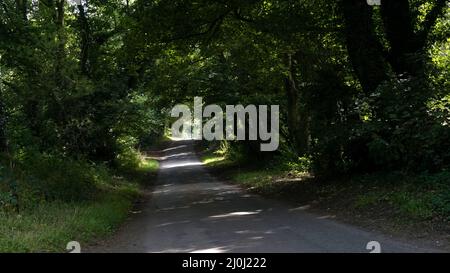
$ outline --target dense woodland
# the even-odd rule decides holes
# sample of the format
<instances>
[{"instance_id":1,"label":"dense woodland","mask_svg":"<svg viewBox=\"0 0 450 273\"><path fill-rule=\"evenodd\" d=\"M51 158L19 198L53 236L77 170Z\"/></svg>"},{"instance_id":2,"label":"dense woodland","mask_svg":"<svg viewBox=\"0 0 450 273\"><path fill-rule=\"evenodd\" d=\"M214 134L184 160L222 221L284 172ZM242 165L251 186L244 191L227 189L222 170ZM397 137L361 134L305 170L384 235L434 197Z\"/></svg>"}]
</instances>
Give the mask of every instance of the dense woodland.
<instances>
[{"instance_id":1,"label":"dense woodland","mask_svg":"<svg viewBox=\"0 0 450 273\"><path fill-rule=\"evenodd\" d=\"M381 172L436 173L448 170L450 158L450 0L381 0L381 6L369 6L365 0L247 0L174 0L168 1L134 0L81 0L81 5L71 0L0 0L0 204L4 210L18 211L48 201L77 201L92 198L99 172L110 172L136 162L137 151L155 143L168 126L170 110L176 103L192 102L194 96L201 96L206 104L279 104L281 113L281 146L275 153L261 153L257 142L229 142L227 153L248 160L255 157L271 161L307 161L309 171L319 177Z\"/></svg>"}]
</instances>

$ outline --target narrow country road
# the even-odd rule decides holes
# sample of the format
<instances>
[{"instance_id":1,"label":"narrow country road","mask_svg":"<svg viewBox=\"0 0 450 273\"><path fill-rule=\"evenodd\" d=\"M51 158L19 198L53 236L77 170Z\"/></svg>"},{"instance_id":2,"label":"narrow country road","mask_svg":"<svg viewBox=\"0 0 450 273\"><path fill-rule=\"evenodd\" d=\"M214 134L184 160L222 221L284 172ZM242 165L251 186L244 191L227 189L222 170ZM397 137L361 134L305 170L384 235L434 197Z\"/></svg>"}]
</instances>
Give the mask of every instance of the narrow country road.
<instances>
[{"instance_id":1,"label":"narrow country road","mask_svg":"<svg viewBox=\"0 0 450 273\"><path fill-rule=\"evenodd\" d=\"M327 219L326 215L315 215L280 202L245 193L236 186L221 182L207 173L194 152L193 143L189 141L171 142L170 147L164 150L164 156L151 199L139 214L135 214L111 240L92 249L95 252L266 252L370 252L366 248L368 241L379 241L382 252L427 252L427 250L404 244L380 235L367 232L358 228Z\"/></svg>"}]
</instances>

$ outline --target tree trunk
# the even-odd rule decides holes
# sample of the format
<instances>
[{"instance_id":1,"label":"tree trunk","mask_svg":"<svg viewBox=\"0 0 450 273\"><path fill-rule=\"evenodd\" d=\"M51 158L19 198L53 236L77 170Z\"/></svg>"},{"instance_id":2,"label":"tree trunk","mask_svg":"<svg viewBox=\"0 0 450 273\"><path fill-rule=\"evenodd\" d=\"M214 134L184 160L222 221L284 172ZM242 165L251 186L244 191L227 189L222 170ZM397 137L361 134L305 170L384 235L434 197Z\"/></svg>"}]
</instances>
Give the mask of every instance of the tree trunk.
<instances>
[{"instance_id":1,"label":"tree trunk","mask_svg":"<svg viewBox=\"0 0 450 273\"><path fill-rule=\"evenodd\" d=\"M398 75L407 74L411 76L419 76L423 71L424 63L422 59L421 52L424 46L420 41L418 36L414 31L413 20L410 7L408 0L383 1L381 7L381 11L385 32L390 45L390 51L387 59L391 65L394 71Z\"/></svg>"},{"instance_id":2,"label":"tree trunk","mask_svg":"<svg viewBox=\"0 0 450 273\"><path fill-rule=\"evenodd\" d=\"M0 153L6 152L7 151L7 147L6 128L6 124L7 118L4 104L1 97L0 97ZM0 94L0 96L1 96L1 92Z\"/></svg>"},{"instance_id":3,"label":"tree trunk","mask_svg":"<svg viewBox=\"0 0 450 273\"><path fill-rule=\"evenodd\" d=\"M61 69L62 69L65 50L65 45L66 41L64 31L64 8L65 0L59 0L57 1L56 12L56 21L55 23L57 27L57 37L58 45L56 57L56 69L55 73L56 73L58 79L62 79L62 73Z\"/></svg>"},{"instance_id":4,"label":"tree trunk","mask_svg":"<svg viewBox=\"0 0 450 273\"><path fill-rule=\"evenodd\" d=\"M301 105L301 99L300 92L297 87L297 84L295 78L295 66L293 63L293 57L290 53L286 55L286 64L288 71L287 76L285 79L285 88L287 100L287 116L288 128L291 140L296 150L299 155L303 155L307 153L309 149L309 119L306 110Z\"/></svg>"},{"instance_id":5,"label":"tree trunk","mask_svg":"<svg viewBox=\"0 0 450 273\"><path fill-rule=\"evenodd\" d=\"M80 67L81 71L84 75L89 76L89 69L88 64L90 41L90 30L88 22L87 17L83 4L79 5L78 4L80 25L81 26L80 33L81 39L80 48L81 46L80 55Z\"/></svg>"},{"instance_id":6,"label":"tree trunk","mask_svg":"<svg viewBox=\"0 0 450 273\"><path fill-rule=\"evenodd\" d=\"M62 124L64 121L64 107L61 103L59 97L58 92L62 93L66 88L66 80L64 76L64 62L66 54L65 50L66 42L66 36L64 26L64 12L65 0L57 0L56 5L56 19L57 35L56 33L58 43L57 48L55 64L55 85L59 88L51 93L52 97L54 101L53 103L55 114L55 119L58 124Z\"/></svg>"},{"instance_id":7,"label":"tree trunk","mask_svg":"<svg viewBox=\"0 0 450 273\"><path fill-rule=\"evenodd\" d=\"M418 19L413 17L411 8L408 0L382 0L381 5L381 12L386 36L390 46L390 51L388 56L388 60L397 75L406 74L413 77L422 76L424 71L427 55L427 39L431 31L440 17L444 14L447 0L436 0L423 21L420 31L415 31L414 25Z\"/></svg>"},{"instance_id":8,"label":"tree trunk","mask_svg":"<svg viewBox=\"0 0 450 273\"><path fill-rule=\"evenodd\" d=\"M16 0L16 6L17 12L22 18L24 22L27 21L27 1L25 0Z\"/></svg>"},{"instance_id":9,"label":"tree trunk","mask_svg":"<svg viewBox=\"0 0 450 273\"><path fill-rule=\"evenodd\" d=\"M384 59L382 46L376 36L375 30L372 17L372 8L365 1L359 0L342 0L342 10L345 21L345 31L347 47L351 63L364 91L369 94L375 91L379 84L387 79L387 65Z\"/></svg>"}]
</instances>

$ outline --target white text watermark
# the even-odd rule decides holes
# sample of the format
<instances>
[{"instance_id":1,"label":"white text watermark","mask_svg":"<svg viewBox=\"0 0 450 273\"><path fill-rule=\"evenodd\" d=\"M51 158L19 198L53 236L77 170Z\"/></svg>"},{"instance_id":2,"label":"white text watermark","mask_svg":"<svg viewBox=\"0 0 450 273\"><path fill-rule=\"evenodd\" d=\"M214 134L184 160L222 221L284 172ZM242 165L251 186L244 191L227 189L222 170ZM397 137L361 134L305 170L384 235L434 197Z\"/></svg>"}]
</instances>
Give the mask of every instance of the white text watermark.
<instances>
[{"instance_id":1,"label":"white text watermark","mask_svg":"<svg viewBox=\"0 0 450 273\"><path fill-rule=\"evenodd\" d=\"M171 112L171 116L179 119L172 124L172 136L178 138L199 140L204 139L209 141L216 140L259 140L265 143L260 144L261 151L274 151L278 149L279 143L279 105L271 105L269 110L269 105L248 105L245 107L242 105L226 105L225 113L219 105L214 104L203 107L203 101L201 97L194 97L194 115L192 115L191 108L187 105L183 104L179 104L172 108ZM209 119L203 124L203 118ZM268 119L270 116L270 123Z\"/></svg>"}]
</instances>

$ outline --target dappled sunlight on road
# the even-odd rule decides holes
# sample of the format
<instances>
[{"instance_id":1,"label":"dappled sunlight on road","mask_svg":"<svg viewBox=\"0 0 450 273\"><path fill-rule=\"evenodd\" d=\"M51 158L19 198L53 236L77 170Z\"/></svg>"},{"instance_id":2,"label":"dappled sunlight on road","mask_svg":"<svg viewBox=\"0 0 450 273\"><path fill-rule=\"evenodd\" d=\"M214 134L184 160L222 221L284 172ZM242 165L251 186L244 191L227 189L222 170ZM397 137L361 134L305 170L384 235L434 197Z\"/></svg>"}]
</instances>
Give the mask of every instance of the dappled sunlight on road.
<instances>
[{"instance_id":1,"label":"dappled sunlight on road","mask_svg":"<svg viewBox=\"0 0 450 273\"><path fill-rule=\"evenodd\" d=\"M222 253L229 252L223 247L214 247L216 248L203 249L191 251L190 253Z\"/></svg>"},{"instance_id":2,"label":"dappled sunlight on road","mask_svg":"<svg viewBox=\"0 0 450 273\"><path fill-rule=\"evenodd\" d=\"M191 152L186 152L184 153L180 153L166 156L162 157L161 156L161 160L166 160L170 158L181 157L183 157L188 156L194 154Z\"/></svg>"},{"instance_id":3,"label":"dappled sunlight on road","mask_svg":"<svg viewBox=\"0 0 450 273\"><path fill-rule=\"evenodd\" d=\"M158 182L153 191L151 201L147 205L115 240L109 251L116 252L176 252L209 253L238 252L246 253L275 252L367 252L365 247L367 242L375 240L381 242L385 250L398 251L411 250L409 246L393 243L381 236L372 234L353 227L334 222L331 215L316 215L307 213L310 208L307 204L292 206L277 201L265 199L253 194L246 193L237 186L219 181L209 174L195 154L192 141L178 141L172 143L173 147L166 149L158 175Z\"/></svg>"},{"instance_id":4,"label":"dappled sunlight on road","mask_svg":"<svg viewBox=\"0 0 450 273\"><path fill-rule=\"evenodd\" d=\"M255 211L248 211L234 212L218 215L208 216L211 218L223 218L227 217L242 216L253 215L258 214L263 210L259 210Z\"/></svg>"},{"instance_id":5,"label":"dappled sunlight on road","mask_svg":"<svg viewBox=\"0 0 450 273\"><path fill-rule=\"evenodd\" d=\"M179 149L185 148L188 146L186 145L179 145L177 146L168 148L163 150L163 152L167 152Z\"/></svg>"},{"instance_id":6,"label":"dappled sunlight on road","mask_svg":"<svg viewBox=\"0 0 450 273\"><path fill-rule=\"evenodd\" d=\"M183 167L196 166L202 165L202 163L200 162L195 162L191 161L193 162L187 162L177 163L167 164L161 167L161 169L167 169Z\"/></svg>"}]
</instances>

